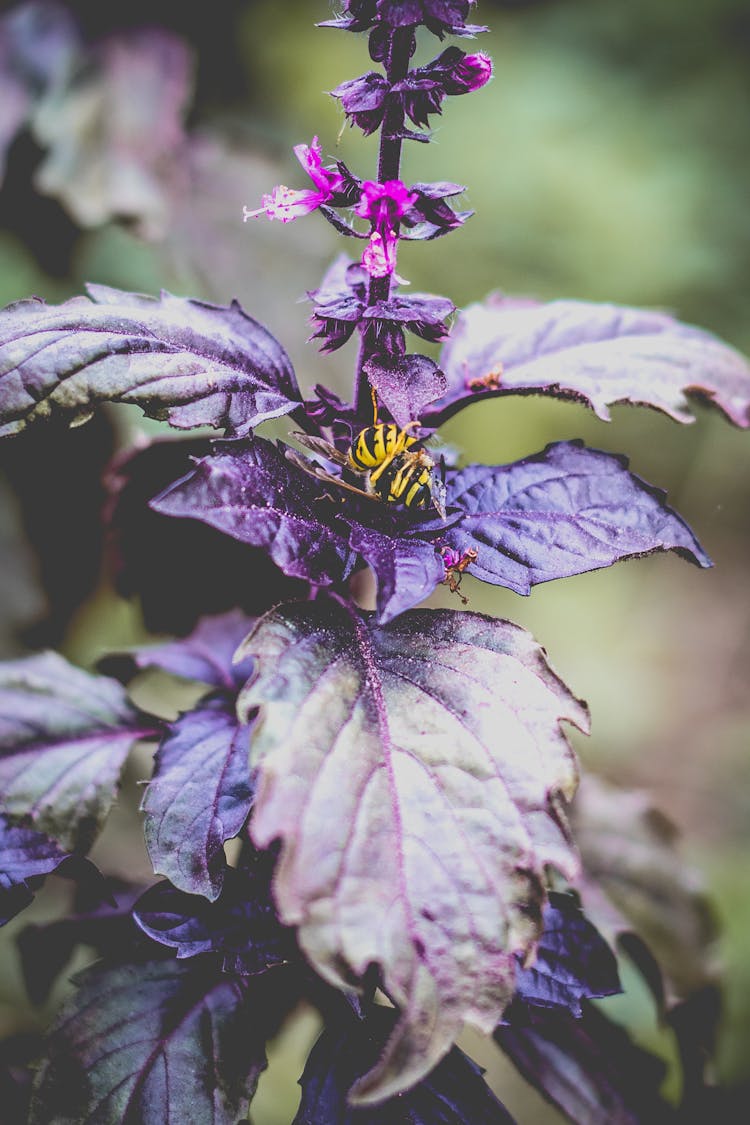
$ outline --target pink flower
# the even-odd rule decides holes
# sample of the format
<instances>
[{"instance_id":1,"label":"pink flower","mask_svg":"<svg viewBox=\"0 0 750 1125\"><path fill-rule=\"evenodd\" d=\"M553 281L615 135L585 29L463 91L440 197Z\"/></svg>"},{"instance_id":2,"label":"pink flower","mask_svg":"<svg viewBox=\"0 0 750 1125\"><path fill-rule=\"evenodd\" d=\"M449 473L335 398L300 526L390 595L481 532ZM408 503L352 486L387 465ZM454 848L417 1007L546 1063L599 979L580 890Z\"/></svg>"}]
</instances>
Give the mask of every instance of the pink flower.
<instances>
[{"instance_id":1,"label":"pink flower","mask_svg":"<svg viewBox=\"0 0 750 1125\"><path fill-rule=\"evenodd\" d=\"M354 211L359 217L370 220L373 227L367 247L362 256L362 264L370 275L377 278L391 275L395 271L398 236L396 228L398 223L418 199L417 193L410 191L400 179L383 182L364 181L362 185L360 199Z\"/></svg>"},{"instance_id":2,"label":"pink flower","mask_svg":"<svg viewBox=\"0 0 750 1125\"><path fill-rule=\"evenodd\" d=\"M386 231L385 237L378 231L374 231L362 256L361 263L370 276L380 278L393 274L396 264L396 249L398 238L394 230Z\"/></svg>"},{"instance_id":3,"label":"pink flower","mask_svg":"<svg viewBox=\"0 0 750 1125\"><path fill-rule=\"evenodd\" d=\"M447 94L462 94L474 91L485 85L493 75L493 66L491 58L482 52L470 55L465 55L450 71L446 73L445 90Z\"/></svg>"},{"instance_id":4,"label":"pink flower","mask_svg":"<svg viewBox=\"0 0 750 1125\"><path fill-rule=\"evenodd\" d=\"M406 213L418 198L417 193L411 192L401 180L391 180L383 183L368 181L362 183L360 200L355 208L355 213L362 218L371 220L376 229L392 228Z\"/></svg>"},{"instance_id":5,"label":"pink flower","mask_svg":"<svg viewBox=\"0 0 750 1125\"><path fill-rule=\"evenodd\" d=\"M243 209L243 221L264 214L270 219L275 219L285 223L302 216L308 214L329 201L342 186L343 178L339 170L323 167L321 156L321 147L317 137L314 137L310 146L304 145L295 146L294 150L296 157L313 182L317 190L307 189L295 190L283 185L276 186L272 192L262 197L262 206L256 210Z\"/></svg>"}]
</instances>

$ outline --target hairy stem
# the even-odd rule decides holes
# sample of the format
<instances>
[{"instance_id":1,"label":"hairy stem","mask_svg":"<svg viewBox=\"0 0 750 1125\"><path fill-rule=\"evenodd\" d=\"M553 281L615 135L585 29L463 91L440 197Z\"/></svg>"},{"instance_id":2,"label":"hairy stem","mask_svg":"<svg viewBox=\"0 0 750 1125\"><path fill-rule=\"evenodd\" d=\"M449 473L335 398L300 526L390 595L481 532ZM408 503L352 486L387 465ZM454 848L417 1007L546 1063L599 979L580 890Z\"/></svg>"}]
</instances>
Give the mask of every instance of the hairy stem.
<instances>
[{"instance_id":1,"label":"hairy stem","mask_svg":"<svg viewBox=\"0 0 750 1125\"><path fill-rule=\"evenodd\" d=\"M404 120L404 110L397 101L389 106L381 127L377 174L380 183L399 178ZM386 64L386 77L391 86L405 77L408 72L415 39L414 27L396 28L391 39ZM356 374L355 408L364 413L370 401L370 387L363 368L369 354L363 342L360 346ZM369 278L367 305L371 307L379 301L388 299L391 287L391 275L380 278Z\"/></svg>"}]
</instances>

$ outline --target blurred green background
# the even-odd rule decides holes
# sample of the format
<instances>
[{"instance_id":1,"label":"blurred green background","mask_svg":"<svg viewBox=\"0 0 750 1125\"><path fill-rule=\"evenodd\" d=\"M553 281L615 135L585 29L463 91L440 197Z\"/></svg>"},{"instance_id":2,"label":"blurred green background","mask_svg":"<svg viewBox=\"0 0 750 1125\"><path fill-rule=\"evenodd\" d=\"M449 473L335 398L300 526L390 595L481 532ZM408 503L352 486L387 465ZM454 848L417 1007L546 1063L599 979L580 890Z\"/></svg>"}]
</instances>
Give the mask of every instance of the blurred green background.
<instances>
[{"instance_id":1,"label":"blurred green background","mask_svg":"<svg viewBox=\"0 0 750 1125\"><path fill-rule=\"evenodd\" d=\"M495 59L495 80L475 96L451 99L434 123L434 145L406 145L404 180L452 179L467 184L467 204L478 212L463 230L435 243L406 245L398 267L416 288L442 292L462 306L494 289L546 298L563 296L661 307L716 332L750 353L750 11L745 0L481 0L476 17L493 27L480 44ZM578 745L584 766L624 784L647 789L683 830L683 853L704 875L723 929L721 954L728 982L718 1056L720 1079L736 1087L750 1082L750 754L750 585L748 581L750 439L704 407L693 426L681 426L649 411L617 408L608 426L575 405L523 397L474 406L448 425L444 436L473 460L503 462L537 451L550 441L580 437L598 448L627 453L635 472L665 489L716 563L714 571L700 571L674 556L655 557L536 589L528 600L466 580L472 609L508 616L533 630L561 674L592 708L593 735ZM196 62L187 189L166 197L167 220L159 238L147 242L115 220L82 230L58 200L38 193L31 180L42 150L23 130L11 145L0 201L0 302L34 293L54 301L79 292L86 279L154 293L160 288L223 302L234 296L285 342L303 385L324 380L346 394L354 345L325 360L308 344L304 296L342 245L332 229L315 216L291 225L241 222L241 211L277 182L307 186L290 150L317 133L327 154L342 158L362 177L374 174L375 144L342 127L341 110L323 92L370 67L364 38L313 27L330 14L326 0L215 1L201 16L177 17L169 4L135 5L126 18L108 11L92 38L125 22L163 22L190 42ZM39 566L20 529L15 476L1 484L2 655L18 654L34 642L27 626L46 612ZM114 597L104 574L91 597L60 630L63 650L83 663L141 634L137 611ZM24 1008L12 952L13 926L5 941L0 1031L31 1027L41 1018ZM290 1119L295 1093L283 1068L265 1079L256 1121L279 1125ZM524 1124L559 1120L503 1070L502 1095ZM635 985L622 1010L641 1037L669 1053L669 1042L657 1033L649 1000ZM159 428L123 411L114 420L120 437ZM315 1026L309 1015L289 1034L300 1058ZM420 61L436 54L436 40L423 36Z\"/></svg>"}]
</instances>

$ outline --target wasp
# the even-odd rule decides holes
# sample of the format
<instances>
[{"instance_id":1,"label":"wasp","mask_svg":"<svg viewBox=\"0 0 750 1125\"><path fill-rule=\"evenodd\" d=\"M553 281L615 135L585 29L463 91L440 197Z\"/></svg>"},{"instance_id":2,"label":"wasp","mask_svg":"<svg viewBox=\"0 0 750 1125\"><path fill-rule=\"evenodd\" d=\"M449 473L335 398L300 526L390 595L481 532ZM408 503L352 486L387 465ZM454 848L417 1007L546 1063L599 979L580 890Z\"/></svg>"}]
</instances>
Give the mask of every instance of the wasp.
<instances>
[{"instance_id":1,"label":"wasp","mask_svg":"<svg viewBox=\"0 0 750 1125\"><path fill-rule=\"evenodd\" d=\"M420 442L410 431L421 424L414 420L402 428L394 423L378 422L377 405L374 398L374 424L361 430L354 438L347 452L343 453L334 446L322 439L299 433L294 435L300 443L338 465L351 475L363 477L364 487L359 487L346 479L329 473L320 465L312 465L289 449L286 456L305 471L336 486L373 500L402 505L408 509L425 510L433 506L445 520L445 486L436 471L437 465Z\"/></svg>"}]
</instances>

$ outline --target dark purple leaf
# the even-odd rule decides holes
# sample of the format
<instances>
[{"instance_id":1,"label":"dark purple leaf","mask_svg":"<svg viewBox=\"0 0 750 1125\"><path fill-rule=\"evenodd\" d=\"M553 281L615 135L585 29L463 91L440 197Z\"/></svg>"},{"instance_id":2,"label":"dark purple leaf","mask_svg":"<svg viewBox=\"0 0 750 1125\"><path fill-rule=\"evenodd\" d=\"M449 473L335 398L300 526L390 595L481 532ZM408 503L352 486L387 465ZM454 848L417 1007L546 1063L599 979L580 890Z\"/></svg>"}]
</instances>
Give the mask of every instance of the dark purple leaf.
<instances>
[{"instance_id":1,"label":"dark purple leaf","mask_svg":"<svg viewBox=\"0 0 750 1125\"><path fill-rule=\"evenodd\" d=\"M46 1002L54 982L70 960L76 947L82 944L95 949L99 955L126 961L133 960L138 950L138 942L153 948L139 932L131 916L132 905L140 891L117 886L117 900L112 894L112 880L101 883L107 887L110 897L104 901L99 901L85 912L77 909L72 915L51 922L27 925L16 939L26 988L32 1003L40 1005Z\"/></svg>"},{"instance_id":2,"label":"dark purple leaf","mask_svg":"<svg viewBox=\"0 0 750 1125\"><path fill-rule=\"evenodd\" d=\"M72 428L61 419L27 430L15 440L0 443L0 471L11 486L25 535L34 553L36 566L25 567L27 579L37 578L47 601L46 612L38 614L32 622L24 623L23 640L30 650L59 646L67 634L71 621L81 605L91 596L101 581L103 543L102 512L105 496L102 475L117 443L113 418L103 411L86 426ZM6 604L15 601L8 584ZM20 544L16 556L21 559Z\"/></svg>"},{"instance_id":3,"label":"dark purple leaf","mask_svg":"<svg viewBox=\"0 0 750 1125\"><path fill-rule=\"evenodd\" d=\"M223 889L217 901L211 904L203 896L186 894L165 881L150 888L135 905L134 916L139 927L151 939L176 950L178 958L188 958L207 953L220 954L224 970L243 975L255 975L298 956L292 932L279 923L271 897L270 881L275 857L267 852L256 856L251 864L226 871Z\"/></svg>"},{"instance_id":4,"label":"dark purple leaf","mask_svg":"<svg viewBox=\"0 0 750 1125\"><path fill-rule=\"evenodd\" d=\"M256 1011L244 983L207 964L189 966L173 961L88 969L79 976L79 990L62 1010L48 1040L48 1058L40 1069L33 1097L30 1125L50 1125L64 1121L103 1125L157 1122L172 1125L210 1122L214 1125L233 1125L246 1115L259 1077L265 1067L261 1012Z\"/></svg>"},{"instance_id":5,"label":"dark purple leaf","mask_svg":"<svg viewBox=\"0 0 750 1125\"><path fill-rule=\"evenodd\" d=\"M434 239L442 236L459 227L475 213L471 210L457 211L445 200L465 190L461 185L443 182L412 185L412 190L416 193L417 199L404 218L405 227L401 236L410 239Z\"/></svg>"},{"instance_id":6,"label":"dark purple leaf","mask_svg":"<svg viewBox=\"0 0 750 1125\"><path fill-rule=\"evenodd\" d=\"M484 394L538 393L582 400L602 419L609 420L609 406L619 403L651 406L682 422L693 421L688 395L696 395L716 404L736 426L750 427L750 364L742 355L706 331L682 323L663 313L605 304L561 300L543 304L493 296L484 304L471 305L460 315L440 359L448 378L449 390L423 421L434 428Z\"/></svg>"},{"instance_id":7,"label":"dark purple leaf","mask_svg":"<svg viewBox=\"0 0 750 1125\"><path fill-rule=\"evenodd\" d=\"M343 0L343 15L318 25L352 31L366 30L381 24L382 29L390 39L391 28L413 26L424 24L428 29L441 38L446 34L470 36L487 29L481 26L467 25L465 21L474 0Z\"/></svg>"},{"instance_id":8,"label":"dark purple leaf","mask_svg":"<svg viewBox=\"0 0 750 1125\"><path fill-rule=\"evenodd\" d=\"M90 675L76 668L56 654L48 653L0 665L0 811L15 821L21 821L56 840L64 851L87 846L105 818L116 795L121 770L132 744L138 739L154 737L157 727L130 704L121 685L108 678Z\"/></svg>"},{"instance_id":9,"label":"dark purple leaf","mask_svg":"<svg viewBox=\"0 0 750 1125\"><path fill-rule=\"evenodd\" d=\"M285 577L262 549L249 547L196 520L177 520L152 510L148 501L193 470L195 457L204 457L211 453L211 442L205 438L156 441L145 448L129 451L115 463L107 477L110 498L106 515L109 545L118 591L125 596L138 595L146 625L152 633L187 633L202 615L221 613L237 606L253 616L280 602L302 595L304 588L299 581ZM17 443L6 443L13 449Z\"/></svg>"},{"instance_id":10,"label":"dark purple leaf","mask_svg":"<svg viewBox=\"0 0 750 1125\"><path fill-rule=\"evenodd\" d=\"M313 420L319 429L331 430L334 440L342 450L346 450L350 444L354 435L362 428L363 422L362 417L353 407L323 385L317 384L313 389L315 397L305 402L305 414Z\"/></svg>"},{"instance_id":11,"label":"dark purple leaf","mask_svg":"<svg viewBox=\"0 0 750 1125\"><path fill-rule=\"evenodd\" d=\"M411 185L411 189L418 192L421 198L432 200L442 200L459 195L466 191L466 186L461 184L449 181L433 181L431 182L419 182Z\"/></svg>"},{"instance_id":12,"label":"dark purple leaf","mask_svg":"<svg viewBox=\"0 0 750 1125\"><path fill-rule=\"evenodd\" d=\"M265 440L255 438L252 442L217 444L215 456L200 461L194 471L151 503L154 510L165 515L198 519L246 544L264 548L285 574L321 585L339 581L350 572L352 560L345 538L323 523L326 506L321 503L322 491L320 484L287 460L281 450Z\"/></svg>"},{"instance_id":13,"label":"dark purple leaf","mask_svg":"<svg viewBox=\"0 0 750 1125\"><path fill-rule=\"evenodd\" d=\"M574 895L552 894L543 914L543 930L533 963L527 968L519 966L516 977L516 1000L537 1006L566 1008L574 1017L582 1015L582 1000L612 995L621 991L616 959L610 948L582 911Z\"/></svg>"},{"instance_id":14,"label":"dark purple leaf","mask_svg":"<svg viewBox=\"0 0 750 1125\"><path fill-rule=\"evenodd\" d=\"M171 218L172 196L183 187L185 137L183 121L192 90L192 58L184 40L160 27L124 30L94 45L57 83L51 84L33 116L32 128L35 139L48 152L37 170L34 183L41 192L57 197L80 226L98 226L116 217L136 220L140 234L152 238L162 238Z\"/></svg>"},{"instance_id":15,"label":"dark purple leaf","mask_svg":"<svg viewBox=\"0 0 750 1125\"><path fill-rule=\"evenodd\" d=\"M534 584L602 568L624 558L643 556L659 550L674 550L705 568L712 564L684 522L664 501L665 494L627 471L627 459L584 447L577 441L549 445L541 454L504 466L473 465L447 474L448 503L465 511L464 520L444 533L448 544L461 553L473 547L479 552L470 572L480 579L527 595Z\"/></svg>"},{"instance_id":16,"label":"dark purple leaf","mask_svg":"<svg viewBox=\"0 0 750 1125\"><path fill-rule=\"evenodd\" d=\"M226 869L223 843L239 834L249 814L253 796L248 764L248 754L251 723L238 723L232 699L209 698L171 724L157 751L153 776L147 787L142 804L146 842L155 873L167 876L179 889L215 900L220 893Z\"/></svg>"},{"instance_id":17,"label":"dark purple leaf","mask_svg":"<svg viewBox=\"0 0 750 1125\"><path fill-rule=\"evenodd\" d=\"M455 311L455 306L446 298L429 294L415 294L408 296L394 296L386 300L379 301L364 310L363 315L366 319L392 320L404 324L412 331L429 339L442 339L447 330L443 321ZM430 330L438 334L429 335Z\"/></svg>"},{"instance_id":18,"label":"dark purple leaf","mask_svg":"<svg viewBox=\"0 0 750 1125\"><path fill-rule=\"evenodd\" d=\"M665 1071L663 1062L633 1044L626 1032L589 1005L585 1005L581 1019L559 1010L534 1009L511 1014L510 1026L497 1027L494 1036L498 1044L528 1081L537 1089L575 1125L666 1125L674 1120L673 1109L658 1095Z\"/></svg>"},{"instance_id":19,"label":"dark purple leaf","mask_svg":"<svg viewBox=\"0 0 750 1125\"><path fill-rule=\"evenodd\" d=\"M3 1108L3 1125L27 1125L32 1084L35 1070L34 1063L42 1050L42 1036L35 1032L23 1032L6 1037L0 1044L0 1104Z\"/></svg>"},{"instance_id":20,"label":"dark purple leaf","mask_svg":"<svg viewBox=\"0 0 750 1125\"><path fill-rule=\"evenodd\" d=\"M346 237L352 237L362 239L366 238L367 235L359 231L350 223L344 219L335 211L331 208L326 206L319 206L318 210L323 216L338 232Z\"/></svg>"},{"instance_id":21,"label":"dark purple leaf","mask_svg":"<svg viewBox=\"0 0 750 1125\"><path fill-rule=\"evenodd\" d=\"M378 584L377 598L378 618L379 624L385 624L400 614L424 601L445 578L445 569L442 557L433 544L416 538L398 538L353 523L349 543L374 571Z\"/></svg>"},{"instance_id":22,"label":"dark purple leaf","mask_svg":"<svg viewBox=\"0 0 750 1125\"><path fill-rule=\"evenodd\" d=\"M65 860L66 854L55 841L29 828L8 824L4 817L0 817L0 924L2 926L32 902L34 896L32 888L28 882L53 871Z\"/></svg>"},{"instance_id":23,"label":"dark purple leaf","mask_svg":"<svg viewBox=\"0 0 750 1125\"><path fill-rule=\"evenodd\" d=\"M233 664L233 656L238 646L251 630L255 620L237 609L220 616L203 618L189 637L166 644L143 647L106 658L99 663L102 669L127 680L138 670L157 668L179 677L208 684L225 692L234 693L247 679L253 670L249 661Z\"/></svg>"},{"instance_id":24,"label":"dark purple leaf","mask_svg":"<svg viewBox=\"0 0 750 1125\"><path fill-rule=\"evenodd\" d=\"M388 361L375 356L367 362L365 368L370 384L377 393L379 401L383 403L399 426L406 426L409 422L420 418L425 406L440 396L445 390L446 382L444 374L432 359L419 355L405 355Z\"/></svg>"},{"instance_id":25,"label":"dark purple leaf","mask_svg":"<svg viewBox=\"0 0 750 1125\"><path fill-rule=\"evenodd\" d=\"M346 81L331 91L331 96L340 100L344 112L350 119L352 125L357 125L367 137L380 126L383 120L391 87L385 76L377 72L372 71L353 79Z\"/></svg>"},{"instance_id":26,"label":"dark purple leaf","mask_svg":"<svg viewBox=\"0 0 750 1125\"><path fill-rule=\"evenodd\" d=\"M377 1063L380 1052L395 1023L394 1013L384 1008L372 1007L367 1020L325 1030L313 1048L301 1079L302 1100L292 1125L513 1125L513 1120L482 1078L482 1070L456 1046L422 1082L406 1092L375 1107L353 1108L347 1104L347 1092L359 1077Z\"/></svg>"},{"instance_id":27,"label":"dark purple leaf","mask_svg":"<svg viewBox=\"0 0 750 1125\"><path fill-rule=\"evenodd\" d=\"M319 598L315 603L279 608L262 618L239 652L256 660L257 675L239 695L240 716L261 710L250 759L259 781L250 832L258 848L282 841L274 892L281 922L297 926L302 950L324 979L346 989L373 964L380 966L386 991L403 1015L378 1065L357 1085L356 1098L361 1105L392 1096L422 1079L450 1049L464 1021L492 1031L515 988L516 953L530 953L539 935L545 865L572 872L578 865L562 823L561 800L575 789L576 761L560 727L562 719L586 727L586 712L548 667L542 652L527 633L511 624L468 613L414 611L378 628L349 607Z\"/></svg>"},{"instance_id":28,"label":"dark purple leaf","mask_svg":"<svg viewBox=\"0 0 750 1125\"><path fill-rule=\"evenodd\" d=\"M260 422L290 412L300 401L292 366L282 346L235 301L227 308L164 293L157 299L97 285L89 287L90 297L77 297L59 306L49 306L36 299L17 302L0 312L0 437L15 433L37 419L63 412L73 419L86 418L100 401L135 403L150 417L165 419L181 430L209 424L242 436Z\"/></svg>"},{"instance_id":29,"label":"dark purple leaf","mask_svg":"<svg viewBox=\"0 0 750 1125\"><path fill-rule=\"evenodd\" d=\"M63 853L55 843L48 838L27 828L9 825L0 816L0 926L3 926L31 904L34 898L34 893L42 884L46 875L53 872L59 876L101 888L105 882L104 878L95 866L87 859L80 855Z\"/></svg>"}]
</instances>

